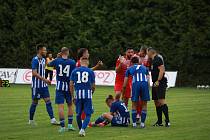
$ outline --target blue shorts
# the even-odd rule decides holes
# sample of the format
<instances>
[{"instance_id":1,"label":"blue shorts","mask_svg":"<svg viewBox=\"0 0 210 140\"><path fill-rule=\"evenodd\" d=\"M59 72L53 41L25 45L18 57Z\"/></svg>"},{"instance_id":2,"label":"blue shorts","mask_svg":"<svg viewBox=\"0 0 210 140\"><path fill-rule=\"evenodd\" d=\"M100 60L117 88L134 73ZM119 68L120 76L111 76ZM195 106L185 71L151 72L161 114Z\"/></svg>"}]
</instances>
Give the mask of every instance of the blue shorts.
<instances>
[{"instance_id":1,"label":"blue shorts","mask_svg":"<svg viewBox=\"0 0 210 140\"><path fill-rule=\"evenodd\" d=\"M32 88L32 100L38 99L38 100L42 98L46 98L50 97L50 96L49 92L48 87L44 87L42 88Z\"/></svg>"},{"instance_id":2,"label":"blue shorts","mask_svg":"<svg viewBox=\"0 0 210 140\"><path fill-rule=\"evenodd\" d=\"M141 100L144 101L150 101L150 97L149 90L148 82L137 82L139 83L134 83L132 86L132 95L131 99L133 102L137 102Z\"/></svg>"},{"instance_id":3,"label":"blue shorts","mask_svg":"<svg viewBox=\"0 0 210 140\"><path fill-rule=\"evenodd\" d=\"M76 110L77 115L78 114L82 114L83 110L84 111L86 115L91 115L93 112L92 99L76 99L76 104L75 102Z\"/></svg>"},{"instance_id":4,"label":"blue shorts","mask_svg":"<svg viewBox=\"0 0 210 140\"><path fill-rule=\"evenodd\" d=\"M69 91L62 91L56 90L56 94L55 101L56 104L64 104L65 99L66 101L67 105L69 103L71 103L72 98Z\"/></svg>"},{"instance_id":5,"label":"blue shorts","mask_svg":"<svg viewBox=\"0 0 210 140\"><path fill-rule=\"evenodd\" d=\"M114 116L111 121L111 125L114 126L126 126L127 127L128 126L130 122L130 118L126 117L116 116Z\"/></svg>"}]
</instances>

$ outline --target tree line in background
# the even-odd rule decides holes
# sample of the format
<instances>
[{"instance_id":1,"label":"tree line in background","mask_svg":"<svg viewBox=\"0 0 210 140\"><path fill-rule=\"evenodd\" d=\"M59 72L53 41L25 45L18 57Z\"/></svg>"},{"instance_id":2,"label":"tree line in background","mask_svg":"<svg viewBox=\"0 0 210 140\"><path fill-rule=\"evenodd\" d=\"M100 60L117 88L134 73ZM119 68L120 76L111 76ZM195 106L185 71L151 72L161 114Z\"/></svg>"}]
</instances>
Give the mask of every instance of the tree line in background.
<instances>
[{"instance_id":1,"label":"tree line in background","mask_svg":"<svg viewBox=\"0 0 210 140\"><path fill-rule=\"evenodd\" d=\"M104 64L104 69L114 69L116 59L121 52L129 45L138 50L143 44L152 47L157 48L164 57L167 71L171 71L178 70L177 86L190 86L198 84L210 84L210 22L210 1L208 0L125 0L0 0L0 67L8 67L29 68L31 63L32 57L36 54L35 45L39 43L43 43L47 44L49 50L55 54L59 51L61 47L69 47L72 51L72 57L76 58L77 50L82 47L86 47L90 50L91 58L91 65L95 65L98 60L103 60Z\"/></svg>"}]
</instances>

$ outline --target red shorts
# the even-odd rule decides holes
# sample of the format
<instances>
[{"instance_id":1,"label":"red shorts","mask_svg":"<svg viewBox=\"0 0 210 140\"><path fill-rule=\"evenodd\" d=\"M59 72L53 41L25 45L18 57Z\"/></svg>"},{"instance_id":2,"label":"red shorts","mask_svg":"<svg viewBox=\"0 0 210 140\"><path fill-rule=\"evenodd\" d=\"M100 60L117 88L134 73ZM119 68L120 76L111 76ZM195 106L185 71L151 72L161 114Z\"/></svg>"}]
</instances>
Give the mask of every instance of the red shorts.
<instances>
[{"instance_id":1,"label":"red shorts","mask_svg":"<svg viewBox=\"0 0 210 140\"><path fill-rule=\"evenodd\" d=\"M116 82L114 88L115 92L121 92L123 87L123 82ZM130 98L131 96L131 87L129 83L128 83L126 87L125 96L126 98Z\"/></svg>"}]
</instances>

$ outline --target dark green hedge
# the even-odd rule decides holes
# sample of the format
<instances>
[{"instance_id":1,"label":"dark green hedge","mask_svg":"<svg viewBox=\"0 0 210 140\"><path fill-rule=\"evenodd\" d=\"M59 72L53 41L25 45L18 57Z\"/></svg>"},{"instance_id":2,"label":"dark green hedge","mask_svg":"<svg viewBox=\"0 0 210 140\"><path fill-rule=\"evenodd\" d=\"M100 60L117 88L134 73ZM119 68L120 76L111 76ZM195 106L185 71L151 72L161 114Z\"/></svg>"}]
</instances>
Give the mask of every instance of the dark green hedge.
<instances>
[{"instance_id":1,"label":"dark green hedge","mask_svg":"<svg viewBox=\"0 0 210 140\"><path fill-rule=\"evenodd\" d=\"M83 47L89 48L91 55L91 66L99 59L103 60L105 64L104 69L113 69L117 55L128 45L132 46L137 49L143 44L158 48L165 58L167 70L177 70L178 74L177 85L186 86L200 84L210 84L210 2L209 0L119 0L0 0L0 67L30 67L30 63L31 59L35 53L35 44L40 43L47 43L49 50L55 53L63 46L70 47L73 52L72 56L75 57L78 48Z\"/></svg>"}]
</instances>

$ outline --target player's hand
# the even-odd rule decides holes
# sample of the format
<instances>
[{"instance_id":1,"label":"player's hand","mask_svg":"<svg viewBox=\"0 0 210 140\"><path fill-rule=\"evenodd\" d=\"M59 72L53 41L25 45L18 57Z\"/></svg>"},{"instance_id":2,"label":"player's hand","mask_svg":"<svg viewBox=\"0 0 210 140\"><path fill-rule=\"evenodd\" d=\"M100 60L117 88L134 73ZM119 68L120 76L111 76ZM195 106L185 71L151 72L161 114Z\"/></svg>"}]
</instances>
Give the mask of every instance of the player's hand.
<instances>
[{"instance_id":1,"label":"player's hand","mask_svg":"<svg viewBox=\"0 0 210 140\"><path fill-rule=\"evenodd\" d=\"M60 51L58 54L57 52L57 58L60 58L62 55Z\"/></svg>"},{"instance_id":2,"label":"player's hand","mask_svg":"<svg viewBox=\"0 0 210 140\"><path fill-rule=\"evenodd\" d=\"M124 103L125 100L125 96L123 94L121 98Z\"/></svg>"},{"instance_id":3,"label":"player's hand","mask_svg":"<svg viewBox=\"0 0 210 140\"><path fill-rule=\"evenodd\" d=\"M76 105L76 100L73 96L72 102L73 100L74 105Z\"/></svg>"},{"instance_id":4,"label":"player's hand","mask_svg":"<svg viewBox=\"0 0 210 140\"><path fill-rule=\"evenodd\" d=\"M42 80L49 85L51 85L51 81L47 79Z\"/></svg>"},{"instance_id":5,"label":"player's hand","mask_svg":"<svg viewBox=\"0 0 210 140\"><path fill-rule=\"evenodd\" d=\"M104 127L106 125L103 123L99 123L98 126L100 127Z\"/></svg>"},{"instance_id":6,"label":"player's hand","mask_svg":"<svg viewBox=\"0 0 210 140\"><path fill-rule=\"evenodd\" d=\"M103 62L102 61L98 61L97 65L99 66L103 66Z\"/></svg>"},{"instance_id":7,"label":"player's hand","mask_svg":"<svg viewBox=\"0 0 210 140\"><path fill-rule=\"evenodd\" d=\"M119 55L121 56L119 56L120 63L123 63L125 60L124 56Z\"/></svg>"},{"instance_id":8,"label":"player's hand","mask_svg":"<svg viewBox=\"0 0 210 140\"><path fill-rule=\"evenodd\" d=\"M157 81L154 83L154 87L158 87L159 85L159 81Z\"/></svg>"}]
</instances>

